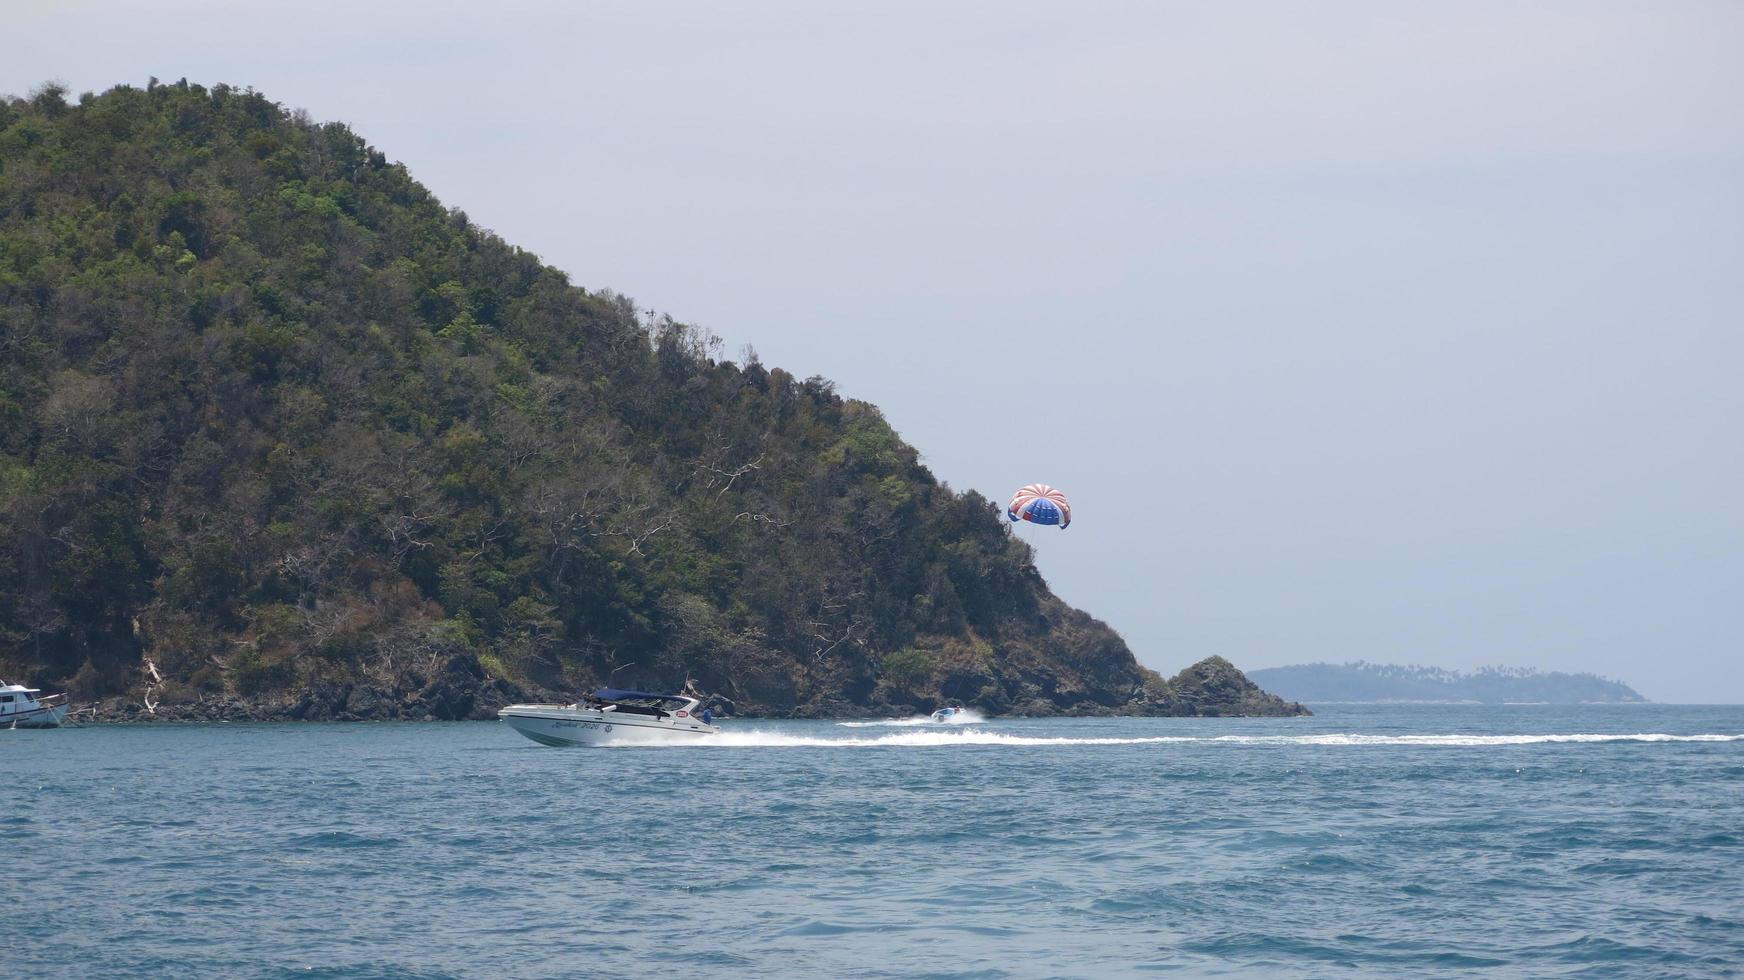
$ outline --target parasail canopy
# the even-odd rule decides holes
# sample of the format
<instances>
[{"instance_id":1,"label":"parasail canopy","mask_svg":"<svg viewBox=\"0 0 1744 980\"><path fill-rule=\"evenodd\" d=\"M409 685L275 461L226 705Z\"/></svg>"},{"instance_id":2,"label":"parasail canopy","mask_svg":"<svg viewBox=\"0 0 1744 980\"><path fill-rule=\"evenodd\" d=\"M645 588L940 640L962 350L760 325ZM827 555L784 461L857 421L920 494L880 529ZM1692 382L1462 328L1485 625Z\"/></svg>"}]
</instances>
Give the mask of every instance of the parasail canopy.
<instances>
[{"instance_id":1,"label":"parasail canopy","mask_svg":"<svg viewBox=\"0 0 1744 980\"><path fill-rule=\"evenodd\" d=\"M1065 495L1060 491L1046 484L1030 484L1019 489L1012 498L1007 511L1009 519L1013 522L1024 521L1042 525L1056 525L1063 529L1071 523L1071 507Z\"/></svg>"}]
</instances>

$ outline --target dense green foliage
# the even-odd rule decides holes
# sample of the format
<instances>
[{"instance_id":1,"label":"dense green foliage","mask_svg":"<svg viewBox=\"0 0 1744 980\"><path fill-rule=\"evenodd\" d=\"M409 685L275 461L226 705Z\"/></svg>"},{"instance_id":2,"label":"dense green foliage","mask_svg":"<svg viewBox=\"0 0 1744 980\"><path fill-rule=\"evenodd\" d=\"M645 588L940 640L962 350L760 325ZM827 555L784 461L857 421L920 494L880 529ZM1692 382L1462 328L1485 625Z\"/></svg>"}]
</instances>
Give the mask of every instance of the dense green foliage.
<instances>
[{"instance_id":1,"label":"dense green foliage","mask_svg":"<svg viewBox=\"0 0 1744 980\"><path fill-rule=\"evenodd\" d=\"M248 90L155 84L69 100L56 87L0 104L0 670L95 696L138 687L144 669L162 672L161 697L265 696L343 677L403 690L459 658L516 685L568 690L601 680L674 686L687 678L766 710L965 698L991 706L1123 704L1148 678L1113 631L1054 599L988 500L940 486L870 404L839 398L828 381L720 359L708 335L667 318L643 317L626 297L585 289L441 205L405 171L340 124L317 125Z\"/></svg>"}]
</instances>

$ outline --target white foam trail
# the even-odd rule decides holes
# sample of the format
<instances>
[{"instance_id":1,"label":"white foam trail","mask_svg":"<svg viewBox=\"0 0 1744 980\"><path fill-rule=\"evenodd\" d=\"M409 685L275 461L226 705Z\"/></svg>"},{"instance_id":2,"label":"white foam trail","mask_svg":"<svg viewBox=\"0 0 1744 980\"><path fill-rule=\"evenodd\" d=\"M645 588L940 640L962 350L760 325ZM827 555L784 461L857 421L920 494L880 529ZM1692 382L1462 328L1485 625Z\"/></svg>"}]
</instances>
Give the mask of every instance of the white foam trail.
<instances>
[{"instance_id":1,"label":"white foam trail","mask_svg":"<svg viewBox=\"0 0 1744 980\"><path fill-rule=\"evenodd\" d=\"M1288 744L1331 745L1405 745L1481 747L1486 746L1563 743L1656 742L1727 742L1744 740L1744 735L1709 734L1677 735L1653 733L1619 734L1591 733L1516 735L1369 735L1341 734L1283 737L1277 741ZM1264 737L1242 737L1220 736L1217 741L1234 740L1266 744L1274 740Z\"/></svg>"},{"instance_id":2,"label":"white foam trail","mask_svg":"<svg viewBox=\"0 0 1744 980\"><path fill-rule=\"evenodd\" d=\"M986 722L986 717L974 709L963 709L944 721L935 721L929 716L918 716L907 718L864 721L849 721L837 723L843 727L856 728L895 727L899 728L956 725L968 725Z\"/></svg>"},{"instance_id":3,"label":"white foam trail","mask_svg":"<svg viewBox=\"0 0 1744 980\"><path fill-rule=\"evenodd\" d=\"M893 733L875 736L829 738L760 731L727 732L693 743L732 747L928 747L962 745L1031 746L1070 745L1120 745L1191 741L1197 740L1184 737L1103 738L1093 737L1046 737L1013 735L981 730L954 731L934 730Z\"/></svg>"},{"instance_id":4,"label":"white foam trail","mask_svg":"<svg viewBox=\"0 0 1744 980\"><path fill-rule=\"evenodd\" d=\"M1417 746L1476 747L1558 743L1662 742L1744 742L1744 734L1712 734L1678 735L1654 733L1620 734L1585 733L1530 735L1475 735L1453 734L1399 735L1326 734L1279 736L1251 735L1116 737L1018 735L980 729L950 731L936 730L899 732L874 736L825 737L756 730L728 731L694 741L670 744L675 746L716 747L807 747L844 748L982 746L1030 747L1037 746L1107 746L1176 743L1210 743L1273 746Z\"/></svg>"}]
</instances>

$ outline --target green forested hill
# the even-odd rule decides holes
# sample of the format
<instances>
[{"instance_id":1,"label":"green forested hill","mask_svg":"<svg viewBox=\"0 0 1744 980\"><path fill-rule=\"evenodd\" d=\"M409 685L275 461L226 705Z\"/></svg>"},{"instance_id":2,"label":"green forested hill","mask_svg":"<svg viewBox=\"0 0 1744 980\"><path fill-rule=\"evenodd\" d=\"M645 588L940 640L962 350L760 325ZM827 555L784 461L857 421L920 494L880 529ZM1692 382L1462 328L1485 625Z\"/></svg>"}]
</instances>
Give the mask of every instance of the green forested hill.
<instances>
[{"instance_id":1,"label":"green forested hill","mask_svg":"<svg viewBox=\"0 0 1744 980\"><path fill-rule=\"evenodd\" d=\"M828 381L720 359L708 335L667 318L643 318L627 298L588 289L469 222L341 124L315 124L248 90L155 84L69 100L57 87L0 103L0 676L71 688L77 698L145 697L160 705L263 703L331 716L361 696L376 714L457 716L526 692L573 690L599 681L674 686L690 679L753 710L803 713L963 699L996 710L1184 710L1107 626L1053 598L990 501L941 486L871 405L838 396Z\"/></svg>"}]
</instances>

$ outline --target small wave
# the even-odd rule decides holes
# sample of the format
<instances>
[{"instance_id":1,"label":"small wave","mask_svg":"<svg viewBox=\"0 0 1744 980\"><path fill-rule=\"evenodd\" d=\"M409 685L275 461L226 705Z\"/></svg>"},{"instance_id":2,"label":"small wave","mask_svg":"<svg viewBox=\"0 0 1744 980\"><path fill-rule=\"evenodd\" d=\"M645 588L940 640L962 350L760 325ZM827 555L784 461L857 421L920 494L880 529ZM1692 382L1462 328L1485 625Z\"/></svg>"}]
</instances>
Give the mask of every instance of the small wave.
<instances>
[{"instance_id":1,"label":"small wave","mask_svg":"<svg viewBox=\"0 0 1744 980\"><path fill-rule=\"evenodd\" d=\"M910 718L838 722L843 727L858 728L898 727L902 728L944 725L966 725L984 723L987 718L975 709L965 709L942 721L935 721L929 716L916 716Z\"/></svg>"},{"instance_id":2,"label":"small wave","mask_svg":"<svg viewBox=\"0 0 1744 980\"><path fill-rule=\"evenodd\" d=\"M881 922L848 923L832 922L821 920L810 920L781 931L781 935L808 937L830 937L869 932L880 933L905 930L910 927Z\"/></svg>"},{"instance_id":3,"label":"small wave","mask_svg":"<svg viewBox=\"0 0 1744 980\"><path fill-rule=\"evenodd\" d=\"M302 835L292 838L289 842L292 846L348 849L353 848L373 848L396 847L402 842L397 838L368 836L342 831L328 831Z\"/></svg>"},{"instance_id":4,"label":"small wave","mask_svg":"<svg viewBox=\"0 0 1744 980\"><path fill-rule=\"evenodd\" d=\"M824 737L758 730L728 731L692 742L663 743L661 747L754 747L879 748L973 746L1031 747L1036 746L1113 746L1182 743L1231 744L1266 746L1380 746L1483 747L1565 743L1618 743L1735 742L1744 740L1744 734L1711 734L1677 735L1657 733L1619 734L1587 733L1524 735L1478 735L1456 734L1397 735L1327 734L1274 736L1262 735L1107 737L1084 736L1030 736L980 729L942 730L942 725L930 730L901 731L873 736Z\"/></svg>"}]
</instances>

